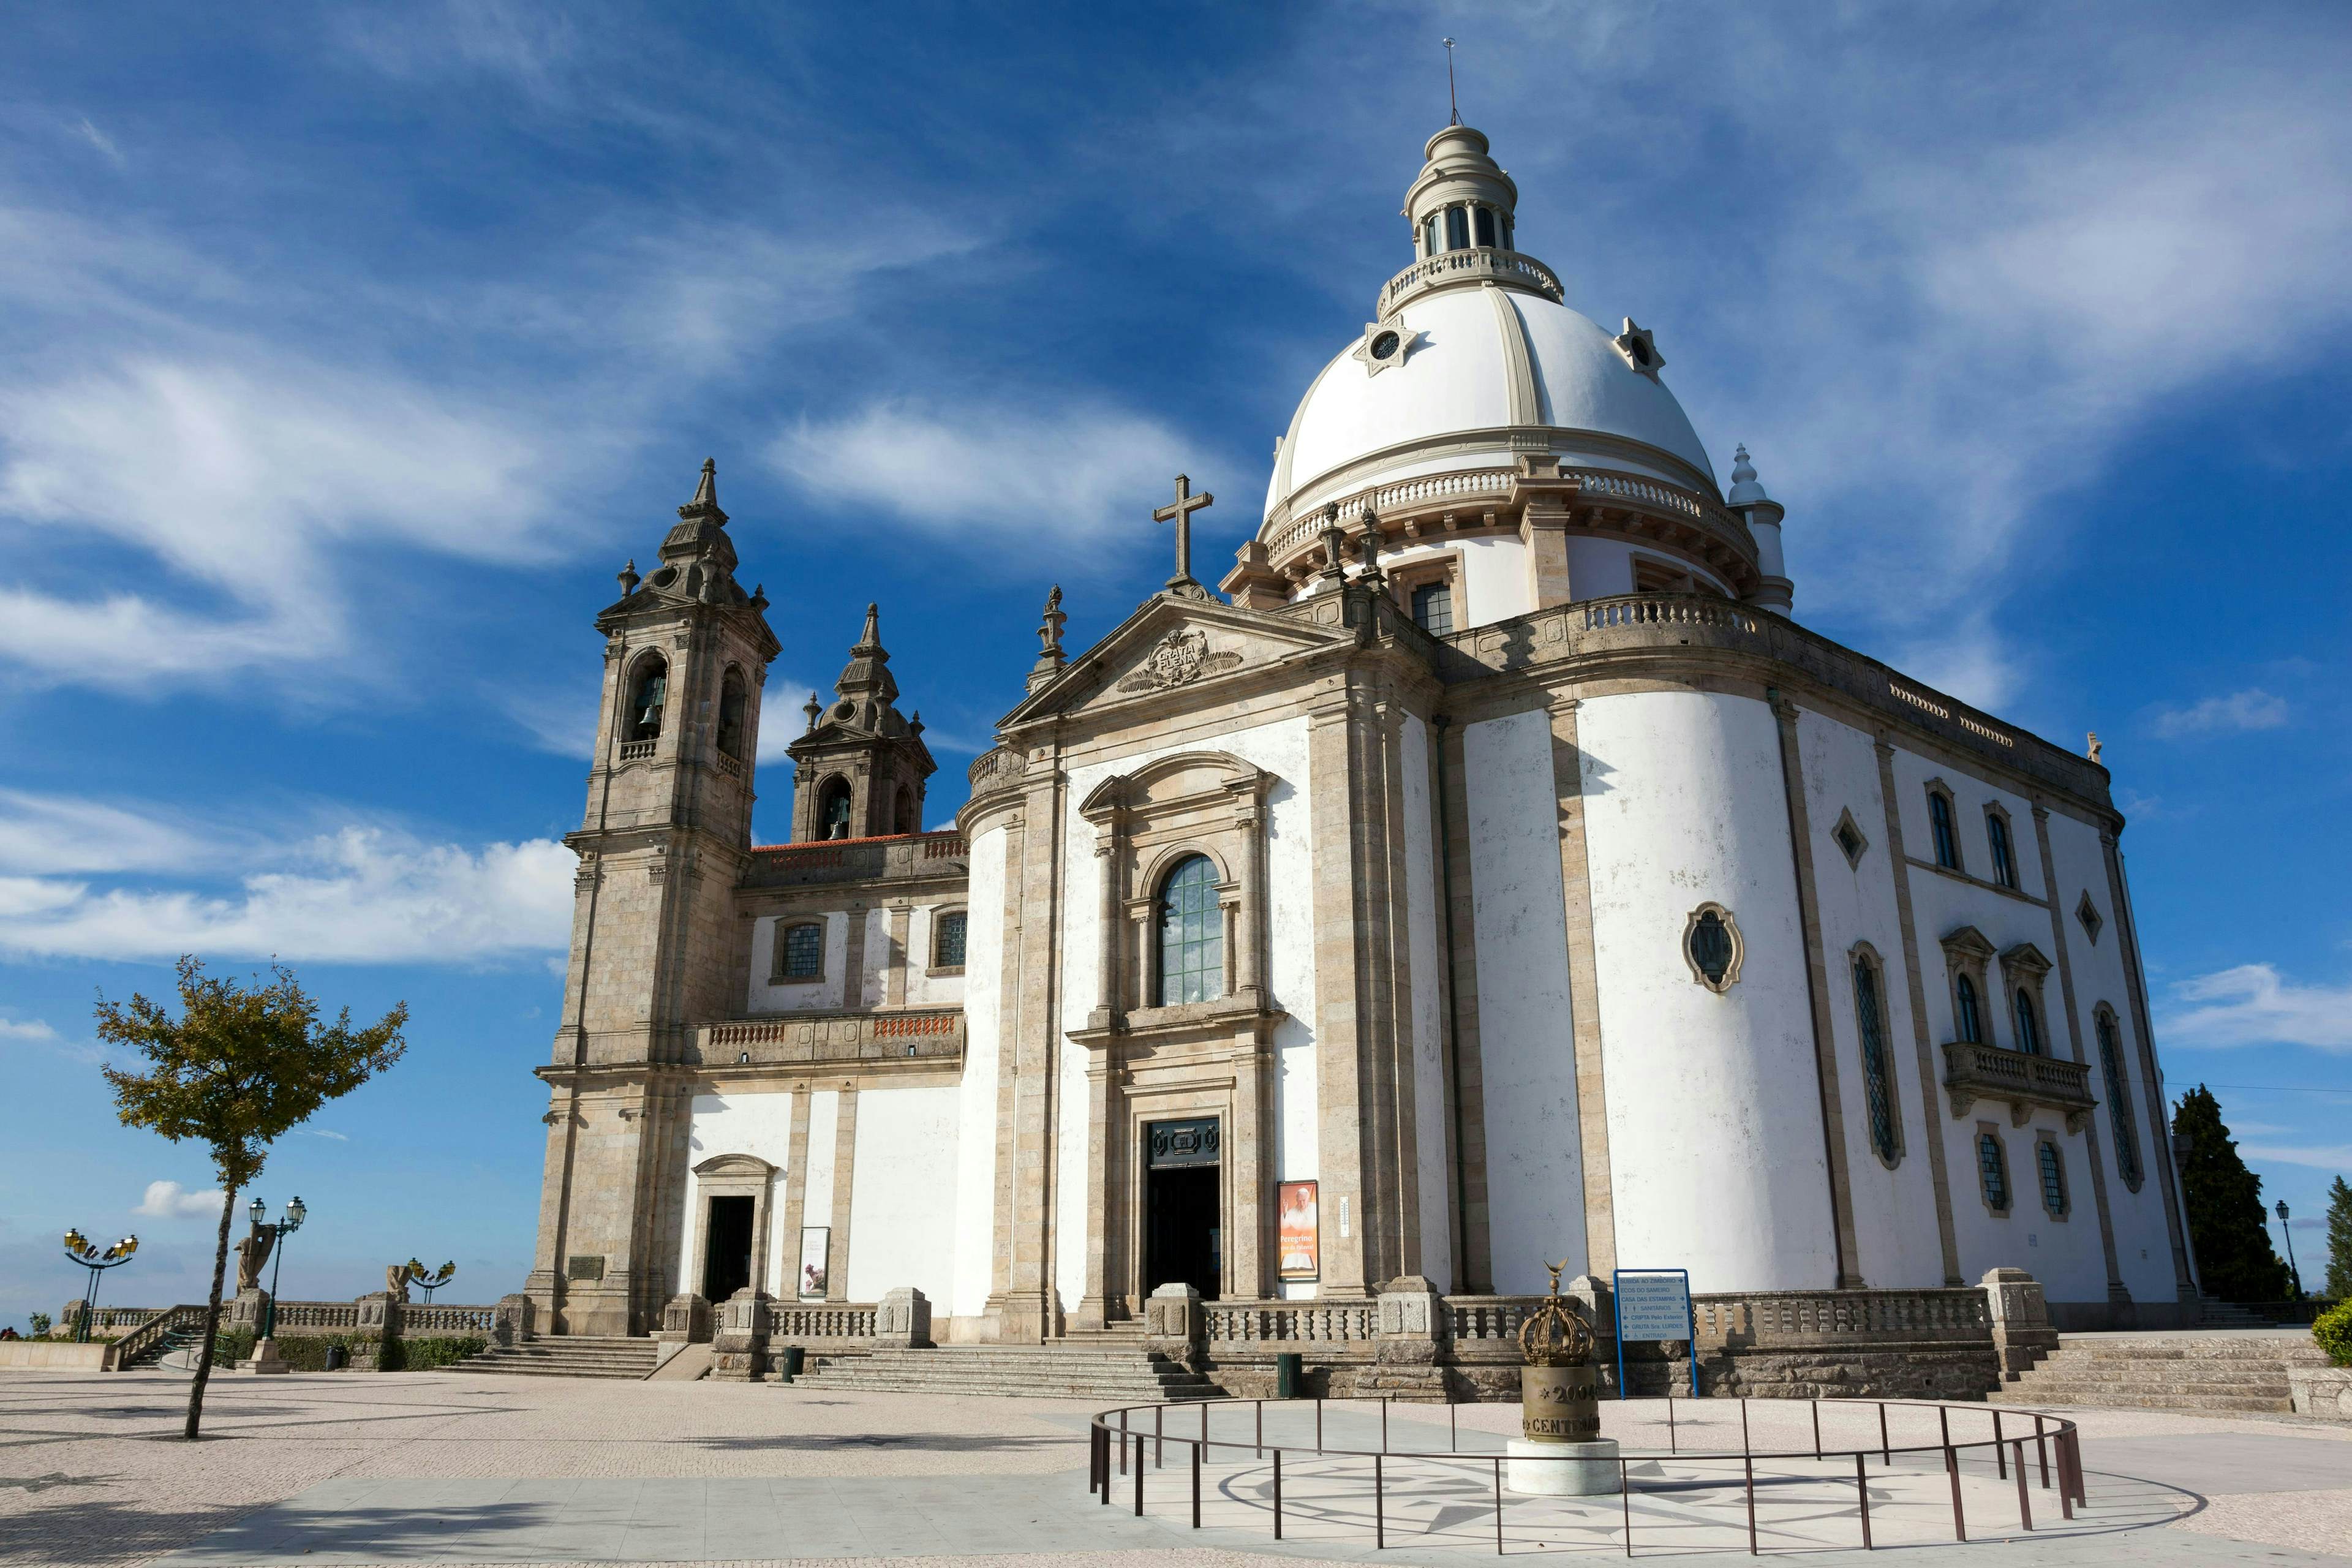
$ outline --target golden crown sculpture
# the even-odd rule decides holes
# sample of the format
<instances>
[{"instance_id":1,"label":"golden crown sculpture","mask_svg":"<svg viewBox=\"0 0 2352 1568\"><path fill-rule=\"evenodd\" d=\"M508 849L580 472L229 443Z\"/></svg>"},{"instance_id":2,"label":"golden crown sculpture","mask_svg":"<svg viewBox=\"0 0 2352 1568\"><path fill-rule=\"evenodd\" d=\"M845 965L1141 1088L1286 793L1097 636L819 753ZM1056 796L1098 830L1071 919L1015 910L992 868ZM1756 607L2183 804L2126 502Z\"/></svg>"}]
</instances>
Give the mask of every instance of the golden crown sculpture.
<instances>
[{"instance_id":1,"label":"golden crown sculpture","mask_svg":"<svg viewBox=\"0 0 2352 1568\"><path fill-rule=\"evenodd\" d=\"M1587 1363L1595 1345L1591 1331L1568 1308L1559 1296L1559 1278L1570 1261L1545 1265L1550 1276L1549 1292L1545 1301L1523 1321L1517 1338L1528 1366L1581 1366Z\"/></svg>"}]
</instances>

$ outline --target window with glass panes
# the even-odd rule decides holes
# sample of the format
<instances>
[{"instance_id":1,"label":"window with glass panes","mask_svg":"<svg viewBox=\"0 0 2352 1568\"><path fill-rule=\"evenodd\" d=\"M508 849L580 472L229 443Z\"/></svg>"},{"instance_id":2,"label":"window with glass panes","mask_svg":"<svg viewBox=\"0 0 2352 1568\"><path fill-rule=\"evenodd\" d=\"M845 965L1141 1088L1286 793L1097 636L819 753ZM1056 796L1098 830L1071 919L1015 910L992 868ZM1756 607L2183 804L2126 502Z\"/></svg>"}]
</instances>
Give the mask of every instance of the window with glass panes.
<instances>
[{"instance_id":1,"label":"window with glass panes","mask_svg":"<svg viewBox=\"0 0 2352 1568\"><path fill-rule=\"evenodd\" d=\"M1946 868L1958 869L1960 864L1950 799L1940 792L1931 791L1929 795L1931 833L1937 866Z\"/></svg>"},{"instance_id":2,"label":"window with glass panes","mask_svg":"<svg viewBox=\"0 0 2352 1568\"><path fill-rule=\"evenodd\" d=\"M2037 1143L2037 1159L2043 1203L2046 1210L2053 1216L2063 1216L2067 1212L2068 1203L2062 1155L2056 1146L2047 1141Z\"/></svg>"},{"instance_id":3,"label":"window with glass panes","mask_svg":"<svg viewBox=\"0 0 2352 1568\"><path fill-rule=\"evenodd\" d=\"M2014 889L2019 886L2008 822L2000 813L1989 811L1986 815L1986 824L1995 879L2000 886Z\"/></svg>"},{"instance_id":4,"label":"window with glass panes","mask_svg":"<svg viewBox=\"0 0 2352 1568\"><path fill-rule=\"evenodd\" d=\"M1411 610L1413 622L1432 635L1441 637L1449 635L1454 630L1451 584L1439 582L1416 586L1411 592Z\"/></svg>"},{"instance_id":5,"label":"window with glass panes","mask_svg":"<svg viewBox=\"0 0 2352 1568\"><path fill-rule=\"evenodd\" d=\"M1896 1132L1888 1072L1877 968L1865 957L1857 957L1853 964L1853 979L1870 1130L1874 1146L1882 1159L1893 1163L1897 1154Z\"/></svg>"},{"instance_id":6,"label":"window with glass panes","mask_svg":"<svg viewBox=\"0 0 2352 1568\"><path fill-rule=\"evenodd\" d=\"M1958 977L1955 984L1958 1038L1966 1043L1981 1043L1983 1038L1981 1015L1977 989L1970 978L1964 974Z\"/></svg>"},{"instance_id":7,"label":"window with glass panes","mask_svg":"<svg viewBox=\"0 0 2352 1568\"><path fill-rule=\"evenodd\" d=\"M1978 1142L1978 1154L1983 1196L1987 1205L1997 1212L2006 1212L2010 1205L2005 1157L2000 1139L1995 1133L1980 1132Z\"/></svg>"},{"instance_id":8,"label":"window with glass panes","mask_svg":"<svg viewBox=\"0 0 2352 1568\"><path fill-rule=\"evenodd\" d=\"M967 912L959 910L944 914L940 919L935 942L934 963L937 967L961 967L965 962Z\"/></svg>"},{"instance_id":9,"label":"window with glass panes","mask_svg":"<svg viewBox=\"0 0 2352 1568\"><path fill-rule=\"evenodd\" d=\"M1223 994L1223 914L1218 897L1214 865L1204 856L1191 856L1180 863L1163 881L1159 908L1160 967L1159 1005L1168 1005L1210 1000Z\"/></svg>"},{"instance_id":10,"label":"window with glass panes","mask_svg":"<svg viewBox=\"0 0 2352 1568\"><path fill-rule=\"evenodd\" d=\"M2142 1179L2134 1114L2127 1092L2127 1083L2116 1016L2103 1006L2096 1015L2095 1028L2109 1118L2114 1133L2119 1173L2129 1188L2137 1190Z\"/></svg>"},{"instance_id":11,"label":"window with glass panes","mask_svg":"<svg viewBox=\"0 0 2352 1568\"><path fill-rule=\"evenodd\" d=\"M2038 1017L2031 994L2021 985L2015 993L2016 1048L2026 1054L2037 1056L2044 1054Z\"/></svg>"},{"instance_id":12,"label":"window with glass panes","mask_svg":"<svg viewBox=\"0 0 2352 1568\"><path fill-rule=\"evenodd\" d=\"M815 978L822 973L823 926L816 923L804 923L787 927L782 935L783 947L782 975L788 979Z\"/></svg>"}]
</instances>

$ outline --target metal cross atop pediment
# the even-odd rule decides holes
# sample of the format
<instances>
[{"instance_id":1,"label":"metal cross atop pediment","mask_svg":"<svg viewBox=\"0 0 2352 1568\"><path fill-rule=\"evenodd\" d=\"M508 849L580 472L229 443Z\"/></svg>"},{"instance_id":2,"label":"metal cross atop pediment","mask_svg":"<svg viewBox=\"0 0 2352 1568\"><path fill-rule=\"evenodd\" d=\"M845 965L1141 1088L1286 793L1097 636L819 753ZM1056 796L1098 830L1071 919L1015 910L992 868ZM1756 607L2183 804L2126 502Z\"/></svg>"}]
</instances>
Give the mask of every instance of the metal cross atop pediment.
<instances>
[{"instance_id":1,"label":"metal cross atop pediment","mask_svg":"<svg viewBox=\"0 0 2352 1568\"><path fill-rule=\"evenodd\" d=\"M1190 571L1190 517L1194 510L1213 504L1213 496L1207 492L1191 494L1189 477L1180 473L1174 480L1175 499L1171 504L1154 510L1154 522L1174 521L1175 526L1176 571L1165 585L1170 589L1198 587Z\"/></svg>"}]
</instances>

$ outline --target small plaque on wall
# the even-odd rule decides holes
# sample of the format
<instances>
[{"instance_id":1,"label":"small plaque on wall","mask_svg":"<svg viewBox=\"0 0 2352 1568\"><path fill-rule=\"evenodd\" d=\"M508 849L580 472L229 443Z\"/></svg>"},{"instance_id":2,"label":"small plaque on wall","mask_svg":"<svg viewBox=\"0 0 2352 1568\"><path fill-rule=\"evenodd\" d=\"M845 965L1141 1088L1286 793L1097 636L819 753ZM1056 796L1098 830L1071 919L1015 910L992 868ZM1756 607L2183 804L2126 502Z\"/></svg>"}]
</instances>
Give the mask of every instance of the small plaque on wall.
<instances>
[{"instance_id":1,"label":"small plaque on wall","mask_svg":"<svg viewBox=\"0 0 2352 1568\"><path fill-rule=\"evenodd\" d=\"M1277 1240L1278 1277L1285 1281L1315 1280L1319 1277L1319 1238L1317 1181L1299 1181L1277 1184L1278 1236Z\"/></svg>"},{"instance_id":2,"label":"small plaque on wall","mask_svg":"<svg viewBox=\"0 0 2352 1568\"><path fill-rule=\"evenodd\" d=\"M601 1281L604 1275L605 1258L602 1255L573 1255L567 1258L566 1279L575 1281Z\"/></svg>"},{"instance_id":3,"label":"small plaque on wall","mask_svg":"<svg viewBox=\"0 0 2352 1568\"><path fill-rule=\"evenodd\" d=\"M828 1283L829 1227L812 1226L802 1229L797 1295L803 1300L823 1300L827 1296Z\"/></svg>"}]
</instances>

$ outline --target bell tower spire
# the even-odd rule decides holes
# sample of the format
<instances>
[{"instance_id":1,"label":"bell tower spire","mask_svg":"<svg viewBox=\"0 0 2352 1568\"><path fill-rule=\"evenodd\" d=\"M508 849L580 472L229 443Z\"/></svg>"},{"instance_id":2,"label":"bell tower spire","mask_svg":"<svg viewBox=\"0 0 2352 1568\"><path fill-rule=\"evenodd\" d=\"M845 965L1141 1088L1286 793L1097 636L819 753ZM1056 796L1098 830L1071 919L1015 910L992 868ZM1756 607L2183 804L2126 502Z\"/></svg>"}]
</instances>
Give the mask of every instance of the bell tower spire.
<instances>
[{"instance_id":1,"label":"bell tower spire","mask_svg":"<svg viewBox=\"0 0 2352 1568\"><path fill-rule=\"evenodd\" d=\"M808 731L787 748L795 766L793 840L866 837L920 832L926 784L937 766L920 739L923 728L919 716L903 717L894 706L899 691L879 631L877 605L868 603L861 633L835 685L835 701L817 711Z\"/></svg>"}]
</instances>

